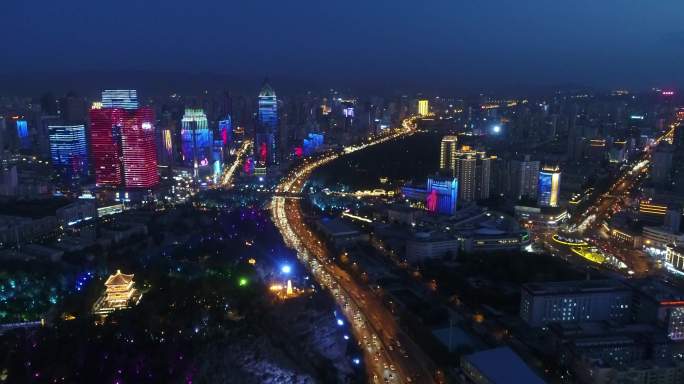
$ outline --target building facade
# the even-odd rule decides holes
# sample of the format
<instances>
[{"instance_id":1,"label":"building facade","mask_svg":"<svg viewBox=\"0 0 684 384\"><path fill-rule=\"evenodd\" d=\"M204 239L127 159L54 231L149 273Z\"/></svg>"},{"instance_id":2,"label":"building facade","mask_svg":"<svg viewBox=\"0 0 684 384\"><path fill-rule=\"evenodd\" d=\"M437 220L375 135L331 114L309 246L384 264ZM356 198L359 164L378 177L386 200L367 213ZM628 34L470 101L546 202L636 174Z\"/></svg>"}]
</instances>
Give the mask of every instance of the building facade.
<instances>
[{"instance_id":1,"label":"building facade","mask_svg":"<svg viewBox=\"0 0 684 384\"><path fill-rule=\"evenodd\" d=\"M537 196L538 178L540 167L540 161L531 161L529 155L522 160L515 160L511 162L510 172L511 178L511 187L513 196L518 199L535 199Z\"/></svg>"},{"instance_id":2,"label":"building facade","mask_svg":"<svg viewBox=\"0 0 684 384\"><path fill-rule=\"evenodd\" d=\"M159 181L159 177L157 169L157 155L155 137L154 114L151 108L147 107L137 108L137 94L133 91L103 91L103 102L90 110L90 138L91 152L94 165L96 186L106 186L136 188L151 188L157 185Z\"/></svg>"},{"instance_id":3,"label":"building facade","mask_svg":"<svg viewBox=\"0 0 684 384\"><path fill-rule=\"evenodd\" d=\"M444 136L441 141L440 150L440 170L452 170L455 168L458 140L457 136Z\"/></svg>"},{"instance_id":4,"label":"building facade","mask_svg":"<svg viewBox=\"0 0 684 384\"><path fill-rule=\"evenodd\" d=\"M257 123L255 139L255 156L261 164L261 166L273 165L277 163L277 148L276 137L279 137L278 101L274 90L268 82L264 82L258 97L258 106Z\"/></svg>"},{"instance_id":5,"label":"building facade","mask_svg":"<svg viewBox=\"0 0 684 384\"><path fill-rule=\"evenodd\" d=\"M197 168L209 166L212 157L213 135L209 128L207 116L202 109L186 109L183 117L181 121L182 155L182 162L184 166L191 167L195 170L195 176L197 176Z\"/></svg>"},{"instance_id":6,"label":"building facade","mask_svg":"<svg viewBox=\"0 0 684 384\"><path fill-rule=\"evenodd\" d=\"M85 126L81 125L52 125L48 126L51 160L53 167L65 172L68 176L75 177L86 176L89 172L89 166L87 146Z\"/></svg>"},{"instance_id":7,"label":"building facade","mask_svg":"<svg viewBox=\"0 0 684 384\"><path fill-rule=\"evenodd\" d=\"M440 179L442 178L429 178L427 184L427 197L426 206L428 211L441 214L452 215L456 212L456 205L458 194L458 181L454 178Z\"/></svg>"},{"instance_id":8,"label":"building facade","mask_svg":"<svg viewBox=\"0 0 684 384\"><path fill-rule=\"evenodd\" d=\"M539 327L551 323L575 323L614 320L623 322L629 320L631 316L632 293L629 288L616 281L610 280L588 280L584 281L555 282L545 283L532 283L523 285L521 294L520 317L532 327Z\"/></svg>"},{"instance_id":9,"label":"building facade","mask_svg":"<svg viewBox=\"0 0 684 384\"><path fill-rule=\"evenodd\" d=\"M545 167L539 172L538 189L538 195L539 193L538 202L539 206L544 207L558 207L559 203L561 173L558 167Z\"/></svg>"},{"instance_id":10,"label":"building facade","mask_svg":"<svg viewBox=\"0 0 684 384\"><path fill-rule=\"evenodd\" d=\"M102 98L101 102L102 108L111 109L118 108L130 110L138 109L139 105L138 101L137 90L104 90L102 93Z\"/></svg>"},{"instance_id":11,"label":"building facade","mask_svg":"<svg viewBox=\"0 0 684 384\"><path fill-rule=\"evenodd\" d=\"M424 117L429 115L429 101L424 99L418 101L418 114L422 117Z\"/></svg>"}]
</instances>

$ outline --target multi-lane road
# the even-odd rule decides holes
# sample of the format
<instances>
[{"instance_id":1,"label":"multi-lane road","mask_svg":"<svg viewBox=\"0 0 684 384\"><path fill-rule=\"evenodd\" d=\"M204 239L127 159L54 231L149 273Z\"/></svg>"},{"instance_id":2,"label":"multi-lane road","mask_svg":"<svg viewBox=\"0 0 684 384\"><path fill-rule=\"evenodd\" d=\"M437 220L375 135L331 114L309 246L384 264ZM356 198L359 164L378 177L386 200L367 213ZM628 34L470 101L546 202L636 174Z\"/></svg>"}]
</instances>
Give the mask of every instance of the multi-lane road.
<instances>
[{"instance_id":1,"label":"multi-lane road","mask_svg":"<svg viewBox=\"0 0 684 384\"><path fill-rule=\"evenodd\" d=\"M583 214L579 218L577 227L575 228L578 232L582 232L590 228L597 228L615 208L620 206L627 196L633 189L648 171L653 149L662 141L673 136L675 129L679 124L673 125L666 131L661 134L650 146L646 147L644 153L634 165L624 170L621 174L611 186L607 192L598 197L597 201Z\"/></svg>"},{"instance_id":2,"label":"multi-lane road","mask_svg":"<svg viewBox=\"0 0 684 384\"><path fill-rule=\"evenodd\" d=\"M233 162L225 171L222 176L219 186L225 188L230 188L232 185L234 177L238 169L243 162L245 156L249 154L252 146L252 140L245 140L240 147L236 150L235 154L235 158Z\"/></svg>"},{"instance_id":3,"label":"multi-lane road","mask_svg":"<svg viewBox=\"0 0 684 384\"><path fill-rule=\"evenodd\" d=\"M363 144L345 148L342 152L330 153L314 160L308 161L285 177L277 189L271 205L272 216L287 245L296 250L299 258L307 267L319 283L331 291L349 324L364 354L363 359L371 383L433 383L439 381L434 363L400 328L396 319L377 296L366 286L358 283L345 271L333 262L331 253L304 221L300 201L298 196L313 170L341 156L375 145L413 133L413 123L410 119L405 121L402 128L389 135L373 138Z\"/></svg>"},{"instance_id":4,"label":"multi-lane road","mask_svg":"<svg viewBox=\"0 0 684 384\"><path fill-rule=\"evenodd\" d=\"M640 252L616 246L606 239L607 235L599 236L604 230L601 225L608 220L612 214L625 208L629 196L640 184L644 180L648 173L653 151L662 141L673 137L675 130L682 122L677 122L659 136L652 144L645 148L643 153L631 166L624 169L605 193L599 195L587 210L573 219L563 231L581 238L589 237L601 249L608 254L623 262L629 267L628 272L642 275L649 272L649 265ZM539 234L546 248L553 251L557 249L550 245L550 237L554 232ZM570 260L577 256L568 251L562 257Z\"/></svg>"}]
</instances>

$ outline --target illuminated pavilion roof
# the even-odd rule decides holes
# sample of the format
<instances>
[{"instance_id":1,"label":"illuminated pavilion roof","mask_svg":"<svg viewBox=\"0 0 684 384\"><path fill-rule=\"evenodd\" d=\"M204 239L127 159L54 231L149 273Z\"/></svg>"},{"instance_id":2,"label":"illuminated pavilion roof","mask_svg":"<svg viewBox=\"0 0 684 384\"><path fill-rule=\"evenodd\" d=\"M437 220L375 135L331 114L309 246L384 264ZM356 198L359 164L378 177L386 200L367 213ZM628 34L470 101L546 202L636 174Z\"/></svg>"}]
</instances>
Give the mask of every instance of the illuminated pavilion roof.
<instances>
[{"instance_id":1,"label":"illuminated pavilion roof","mask_svg":"<svg viewBox=\"0 0 684 384\"><path fill-rule=\"evenodd\" d=\"M111 274L105 283L106 286L115 285L126 285L130 284L133 279L134 275L135 274L124 274L119 270L117 270L117 274L112 275Z\"/></svg>"}]
</instances>

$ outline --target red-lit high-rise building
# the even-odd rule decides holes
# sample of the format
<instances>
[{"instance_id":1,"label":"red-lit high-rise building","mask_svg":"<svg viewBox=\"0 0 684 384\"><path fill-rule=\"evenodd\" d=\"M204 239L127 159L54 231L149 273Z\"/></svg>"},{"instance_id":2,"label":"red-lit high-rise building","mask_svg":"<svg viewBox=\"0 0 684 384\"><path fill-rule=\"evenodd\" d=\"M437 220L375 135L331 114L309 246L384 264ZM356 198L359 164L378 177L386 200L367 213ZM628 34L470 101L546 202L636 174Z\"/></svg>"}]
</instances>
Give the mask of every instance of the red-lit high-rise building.
<instances>
[{"instance_id":1,"label":"red-lit high-rise building","mask_svg":"<svg viewBox=\"0 0 684 384\"><path fill-rule=\"evenodd\" d=\"M150 188L156 186L159 181L155 143L154 128L154 113L149 107L131 109L115 108L100 108L91 108L90 115L91 125L90 129L91 141L91 151L95 170L96 184L100 186L114 186L132 188Z\"/></svg>"},{"instance_id":2,"label":"red-lit high-rise building","mask_svg":"<svg viewBox=\"0 0 684 384\"><path fill-rule=\"evenodd\" d=\"M123 168L126 187L137 188L148 188L156 186L159 182L159 176L157 170L157 161L154 130L154 114L151 108L147 107L143 107L133 111L126 111L123 122L122 137Z\"/></svg>"},{"instance_id":3,"label":"red-lit high-rise building","mask_svg":"<svg viewBox=\"0 0 684 384\"><path fill-rule=\"evenodd\" d=\"M124 109L102 108L94 108L90 110L90 139L92 162L95 173L96 184L99 186L121 186L123 181L123 172L121 158L121 125L116 125L121 123L123 119Z\"/></svg>"}]
</instances>

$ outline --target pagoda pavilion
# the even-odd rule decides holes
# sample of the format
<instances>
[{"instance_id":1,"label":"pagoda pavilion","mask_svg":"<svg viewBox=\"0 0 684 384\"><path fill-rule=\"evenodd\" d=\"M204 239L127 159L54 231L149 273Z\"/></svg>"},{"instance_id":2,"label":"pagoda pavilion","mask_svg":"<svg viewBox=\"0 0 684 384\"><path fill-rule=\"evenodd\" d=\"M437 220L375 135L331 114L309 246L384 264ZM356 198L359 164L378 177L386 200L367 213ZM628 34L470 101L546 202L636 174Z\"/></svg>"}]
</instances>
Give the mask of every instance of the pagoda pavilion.
<instances>
[{"instance_id":1,"label":"pagoda pavilion","mask_svg":"<svg viewBox=\"0 0 684 384\"><path fill-rule=\"evenodd\" d=\"M106 315L116 310L129 308L138 304L141 298L142 294L134 287L133 274L124 274L118 269L116 274L110 275L105 284L106 289L102 296L96 302L93 307L93 313L102 315Z\"/></svg>"}]
</instances>

